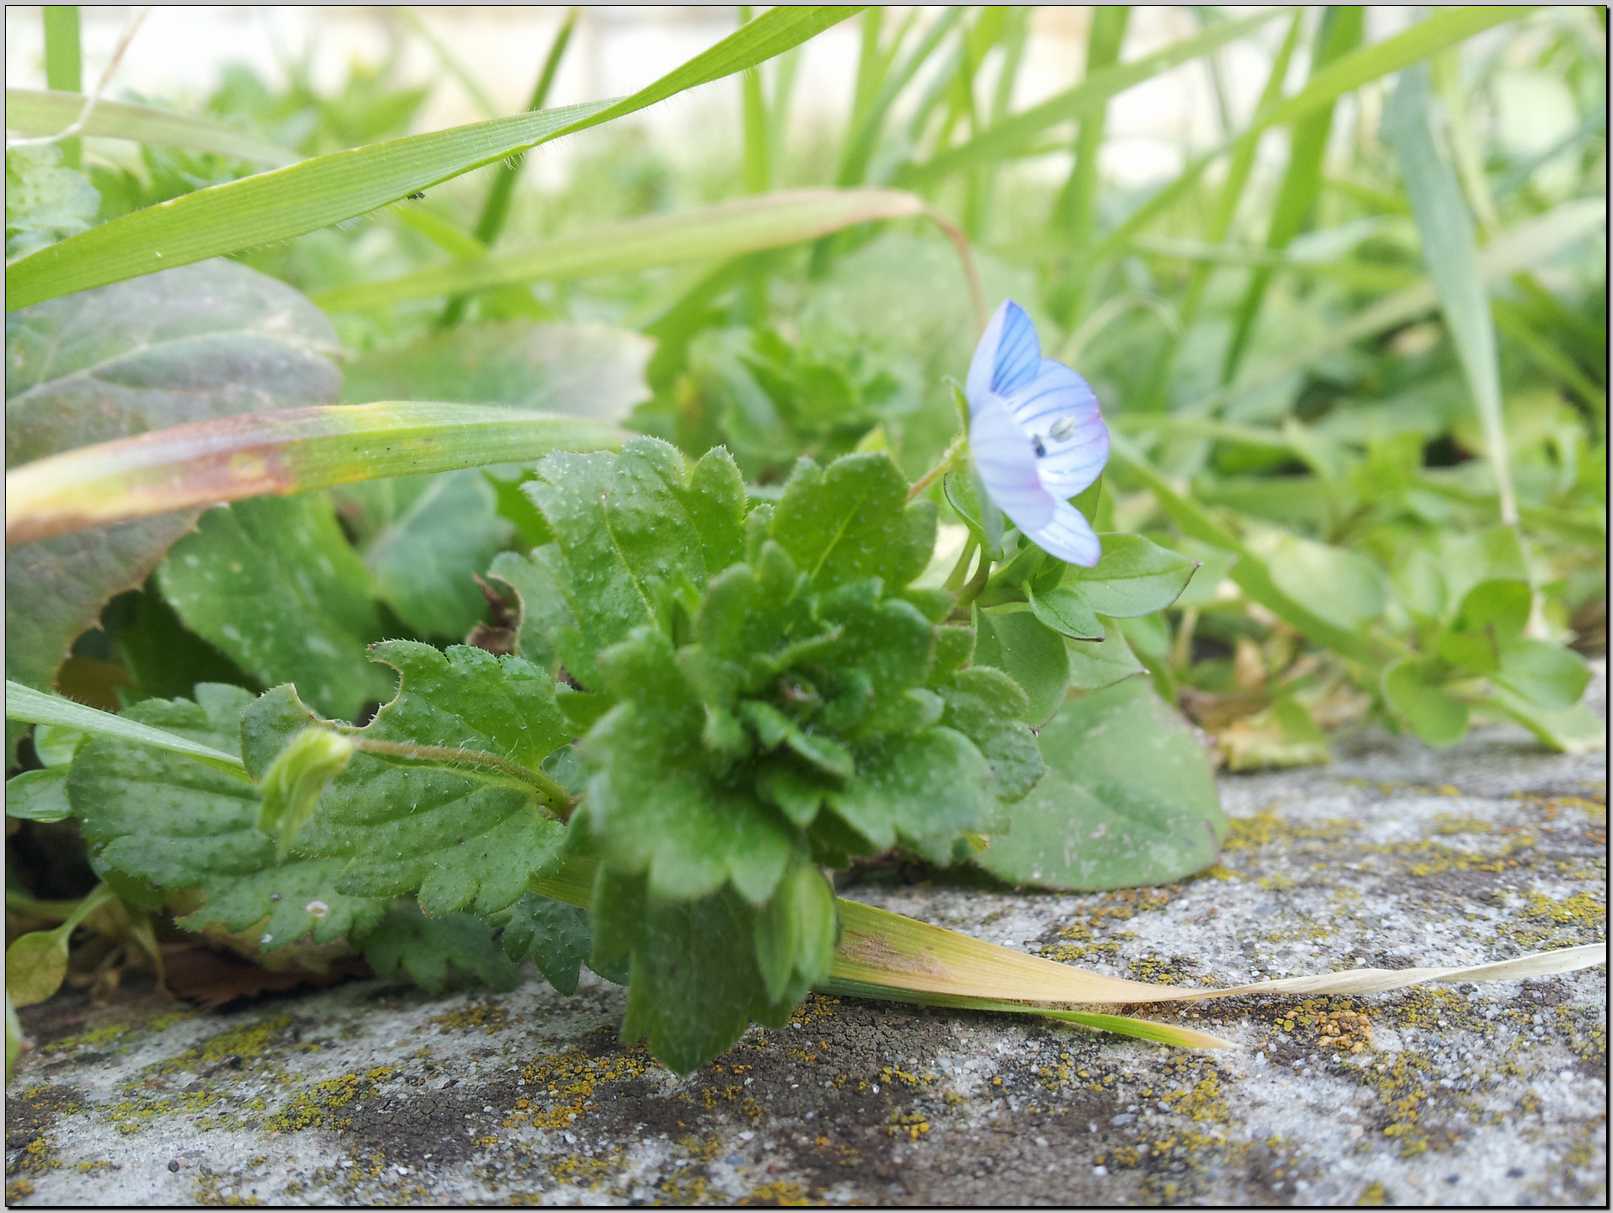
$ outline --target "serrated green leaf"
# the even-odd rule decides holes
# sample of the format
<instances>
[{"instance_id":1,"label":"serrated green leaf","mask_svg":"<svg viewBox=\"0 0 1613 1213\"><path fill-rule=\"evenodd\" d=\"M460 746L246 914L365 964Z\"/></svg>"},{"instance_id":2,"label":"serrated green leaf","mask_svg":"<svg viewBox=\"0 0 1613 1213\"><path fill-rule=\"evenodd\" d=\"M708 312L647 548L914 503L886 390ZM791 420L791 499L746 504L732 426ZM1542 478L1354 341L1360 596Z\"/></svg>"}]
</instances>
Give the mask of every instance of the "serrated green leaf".
<instances>
[{"instance_id":1,"label":"serrated green leaf","mask_svg":"<svg viewBox=\"0 0 1613 1213\"><path fill-rule=\"evenodd\" d=\"M373 898L417 894L422 909L432 917L466 909L484 916L503 910L524 893L528 876L552 858L563 829L544 807L558 787L542 770L542 761L572 738L572 727L558 703L552 677L519 657L500 657L463 645L441 651L417 642L391 641L372 646L373 657L399 671L399 693L362 729L341 729L360 751L328 786L298 841L298 851L335 866L341 890ZM260 777L291 738L318 720L287 686L261 696L243 715L244 757L249 769Z\"/></svg>"},{"instance_id":2,"label":"serrated green leaf","mask_svg":"<svg viewBox=\"0 0 1613 1213\"><path fill-rule=\"evenodd\" d=\"M827 976L832 961L835 936L835 913L833 893L823 875L809 863L797 863L782 881L776 894L755 917L753 930L756 960L769 1004L781 1004L794 992L813 986Z\"/></svg>"},{"instance_id":3,"label":"serrated green leaf","mask_svg":"<svg viewBox=\"0 0 1613 1213\"><path fill-rule=\"evenodd\" d=\"M998 800L1012 802L1026 795L1046 769L1034 734L1024 722L1030 707L1028 696L1012 678L998 670L983 665L960 671L939 689L947 707L941 723L967 737L983 755L991 769Z\"/></svg>"},{"instance_id":4,"label":"serrated green leaf","mask_svg":"<svg viewBox=\"0 0 1613 1213\"><path fill-rule=\"evenodd\" d=\"M67 767L57 766L40 770L24 772L5 781L5 815L9 818L47 823L65 820L72 812L66 793Z\"/></svg>"},{"instance_id":5,"label":"serrated green leaf","mask_svg":"<svg viewBox=\"0 0 1613 1213\"><path fill-rule=\"evenodd\" d=\"M744 499L736 468L721 450L708 453L691 477L676 449L656 439L640 438L627 442L619 456L596 454L548 456L538 464L535 477L523 486L556 536L557 591L570 608L570 621L550 633L553 647L569 672L587 687L599 684L598 654L642 625L665 626L675 603L692 608L707 579L738 555L742 545Z\"/></svg>"},{"instance_id":6,"label":"serrated green leaf","mask_svg":"<svg viewBox=\"0 0 1613 1213\"><path fill-rule=\"evenodd\" d=\"M921 501L906 505L907 483L888 456L876 453L854 453L840 457L824 469L803 459L787 481L773 516L770 533L816 586L832 586L867 577L881 577L888 588L903 587L923 572L934 546L936 518L933 503Z\"/></svg>"},{"instance_id":7,"label":"serrated green leaf","mask_svg":"<svg viewBox=\"0 0 1613 1213\"><path fill-rule=\"evenodd\" d=\"M309 939L318 945L348 938L378 921L385 908L379 901L344 894L336 885L340 865L323 859L298 857L277 865L273 841L258 829L260 802L256 787L247 779L184 755L111 736L96 736L77 754L68 778L68 796L97 864L158 887L182 905L201 901L181 922L194 930L260 931L263 950L270 951ZM242 713L253 697L239 688L206 684L197 688L197 702L149 700L132 707L122 719L160 729L212 749L233 753L240 745Z\"/></svg>"},{"instance_id":8,"label":"serrated green leaf","mask_svg":"<svg viewBox=\"0 0 1613 1213\"><path fill-rule=\"evenodd\" d=\"M1199 564L1192 559L1158 545L1141 536L1126 534L1101 534L1102 552L1099 563L1091 569L1070 565L1059 588L1076 592L1093 613L1119 618L1134 617L1165 609L1175 602L1193 576Z\"/></svg>"},{"instance_id":9,"label":"serrated green leaf","mask_svg":"<svg viewBox=\"0 0 1613 1213\"><path fill-rule=\"evenodd\" d=\"M528 892L513 904L502 927L501 942L506 956L512 961L532 960L546 980L561 994L574 994L578 988L581 964L589 958L593 940L586 910Z\"/></svg>"},{"instance_id":10,"label":"serrated green leaf","mask_svg":"<svg viewBox=\"0 0 1613 1213\"><path fill-rule=\"evenodd\" d=\"M1228 828L1207 756L1187 724L1142 680L1131 680L1068 701L1040 732L1039 743L1049 772L1030 794L1011 809L1011 826L975 860L983 869L1010 883L1065 889L1102 889L1167 883L1213 862Z\"/></svg>"},{"instance_id":11,"label":"serrated green leaf","mask_svg":"<svg viewBox=\"0 0 1613 1213\"><path fill-rule=\"evenodd\" d=\"M735 1043L753 1018L780 1024L807 989L803 984L787 990L780 1000L770 1000L755 958L756 909L729 890L697 900L668 902L649 896L635 878L614 876L602 868L596 882L593 903L595 938L594 967L629 969L628 1005L621 1032L624 1042L646 1040L652 1053L676 1072L689 1072Z\"/></svg>"},{"instance_id":12,"label":"serrated green leaf","mask_svg":"<svg viewBox=\"0 0 1613 1213\"><path fill-rule=\"evenodd\" d=\"M94 224L101 202L99 193L82 173L64 164L61 149L53 145L8 148L5 159L6 195L6 258L13 259L85 230ZM7 121L10 130L11 116L8 89Z\"/></svg>"},{"instance_id":13,"label":"serrated green leaf","mask_svg":"<svg viewBox=\"0 0 1613 1213\"><path fill-rule=\"evenodd\" d=\"M1381 682L1383 696L1391 711L1421 739L1431 745L1440 746L1453 744L1467 734L1469 706L1444 690L1440 666L1437 662L1416 658L1403 658L1385 669Z\"/></svg>"},{"instance_id":14,"label":"serrated green leaf","mask_svg":"<svg viewBox=\"0 0 1613 1213\"><path fill-rule=\"evenodd\" d=\"M242 266L221 262L177 271L6 315L6 465L8 469L67 450L185 421L231 416L251 410L308 404L334 399L341 379L331 359L337 344L328 321L293 289ZM6 563L7 677L48 688L75 637L93 624L109 597L142 583L172 542L189 530L197 513L191 509L111 529L10 546Z\"/></svg>"},{"instance_id":15,"label":"serrated green leaf","mask_svg":"<svg viewBox=\"0 0 1613 1213\"><path fill-rule=\"evenodd\" d=\"M157 571L157 586L185 624L266 685L291 681L308 701L330 715L351 719L368 703L386 697L390 680L364 657L364 646L381 634L368 571L343 534L328 499L317 493L294 497L247 500L204 514L196 531L177 542Z\"/></svg>"},{"instance_id":16,"label":"serrated green leaf","mask_svg":"<svg viewBox=\"0 0 1613 1213\"><path fill-rule=\"evenodd\" d=\"M1071 666L1064 637L1049 629L1027 611L1007 612L975 610L976 641L974 663L1003 670L1025 690L1029 699L1027 720L1034 726L1044 722L1057 710L1069 686Z\"/></svg>"},{"instance_id":17,"label":"serrated green leaf","mask_svg":"<svg viewBox=\"0 0 1613 1213\"><path fill-rule=\"evenodd\" d=\"M498 948L488 923L467 913L427 918L415 906L394 907L364 939L363 950L366 958L379 977L404 976L432 994L460 986L481 985L499 991L511 990L521 981L518 966Z\"/></svg>"},{"instance_id":18,"label":"serrated green leaf","mask_svg":"<svg viewBox=\"0 0 1613 1213\"><path fill-rule=\"evenodd\" d=\"M887 849L899 841L933 862L946 863L958 834L979 828L995 809L990 770L976 745L951 728L934 727L916 735L884 739L857 755L857 775L842 788L828 793L827 803L836 815L877 849Z\"/></svg>"}]
</instances>

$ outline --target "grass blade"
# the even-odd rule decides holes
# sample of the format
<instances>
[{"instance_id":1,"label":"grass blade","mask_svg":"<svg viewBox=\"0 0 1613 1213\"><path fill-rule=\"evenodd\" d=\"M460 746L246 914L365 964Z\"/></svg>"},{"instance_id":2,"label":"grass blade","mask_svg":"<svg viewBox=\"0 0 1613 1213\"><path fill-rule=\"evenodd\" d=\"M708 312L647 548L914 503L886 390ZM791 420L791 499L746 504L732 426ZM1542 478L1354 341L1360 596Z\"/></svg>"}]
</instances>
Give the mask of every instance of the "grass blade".
<instances>
[{"instance_id":1,"label":"grass blade","mask_svg":"<svg viewBox=\"0 0 1613 1213\"><path fill-rule=\"evenodd\" d=\"M1474 224L1455 173L1436 142L1432 125L1434 108L1427 67L1420 66L1404 72L1384 113L1384 136L1396 153L1421 237L1424 255L1448 328L1484 430L1488 457L1493 463L1499 492L1501 520L1514 526L1518 518L1505 431L1494 327L1481 270Z\"/></svg>"},{"instance_id":2,"label":"grass blade","mask_svg":"<svg viewBox=\"0 0 1613 1213\"><path fill-rule=\"evenodd\" d=\"M398 301L534 281L571 279L729 257L806 241L860 223L930 215L925 202L913 194L888 190L818 190L780 192L681 213L632 220L541 244L523 252L510 252L494 260L464 261L387 280L334 288L314 295L315 302L328 310L356 310L391 306Z\"/></svg>"},{"instance_id":3,"label":"grass blade","mask_svg":"<svg viewBox=\"0 0 1613 1213\"><path fill-rule=\"evenodd\" d=\"M474 238L481 252L495 244L507 220L516 185L525 162L523 157L504 164L497 170L474 229ZM571 7L551 44L526 107L527 112L542 110L569 45L577 19L577 10ZM467 303L466 296L455 296L446 306L437 323L440 328L452 327L462 317Z\"/></svg>"},{"instance_id":4,"label":"grass blade","mask_svg":"<svg viewBox=\"0 0 1613 1213\"><path fill-rule=\"evenodd\" d=\"M244 766L239 758L175 734L86 706L60 696L6 679L5 712L7 720L22 723L58 725L101 736L144 744L197 758L214 766L245 776Z\"/></svg>"},{"instance_id":5,"label":"grass blade","mask_svg":"<svg viewBox=\"0 0 1613 1213\"><path fill-rule=\"evenodd\" d=\"M909 168L897 178L902 185L916 186L929 184L971 167L990 165L1019 153L1048 128L1095 112L1117 94L1252 32L1281 12L1275 9L1220 24L1147 56L1086 77L1081 83L1035 106L997 122L976 137Z\"/></svg>"},{"instance_id":6,"label":"grass blade","mask_svg":"<svg viewBox=\"0 0 1613 1213\"><path fill-rule=\"evenodd\" d=\"M75 95L82 90L81 18L78 6L45 5L42 13L46 81L48 89ZM75 169L80 166L82 148L78 137L61 141L61 149L64 166ZM82 108L82 97L77 108L62 121L44 130L21 132L26 134L47 135L66 128L76 119ZM7 106L7 125L12 126L11 100L8 89Z\"/></svg>"},{"instance_id":7,"label":"grass blade","mask_svg":"<svg viewBox=\"0 0 1613 1213\"><path fill-rule=\"evenodd\" d=\"M30 463L6 473L6 543L12 545L176 510L269 494L285 495L360 481L533 460L552 451L611 448L625 436L611 425L583 418L478 405L402 402L314 407L263 412L182 425L78 449Z\"/></svg>"},{"instance_id":8,"label":"grass blade","mask_svg":"<svg viewBox=\"0 0 1613 1213\"><path fill-rule=\"evenodd\" d=\"M1330 100L1294 123L1289 135L1289 159L1269 220L1266 248L1271 253L1279 252L1308 225L1321 189L1323 161L1332 124L1334 101ZM1363 11L1359 6L1330 6L1323 16L1312 57L1311 78L1360 45L1364 22ZM1256 267L1237 310L1232 335L1223 361L1222 382L1232 381L1253 332L1272 272L1267 267Z\"/></svg>"},{"instance_id":9,"label":"grass blade","mask_svg":"<svg viewBox=\"0 0 1613 1213\"><path fill-rule=\"evenodd\" d=\"M589 102L398 139L327 155L203 190L121 217L21 258L7 268L7 306L17 310L57 296L286 239L366 213L471 170L652 105L678 93L752 67L799 44L855 13L855 8L775 8L640 91L622 100Z\"/></svg>"},{"instance_id":10,"label":"grass blade","mask_svg":"<svg viewBox=\"0 0 1613 1213\"><path fill-rule=\"evenodd\" d=\"M173 146L217 154L256 163L278 166L293 163L298 153L205 119L182 115L147 106L102 100L96 102L82 130L85 136L123 139L147 144ZM87 98L75 92L10 88L6 90L6 126L27 136L48 136L74 122L82 111Z\"/></svg>"}]
</instances>

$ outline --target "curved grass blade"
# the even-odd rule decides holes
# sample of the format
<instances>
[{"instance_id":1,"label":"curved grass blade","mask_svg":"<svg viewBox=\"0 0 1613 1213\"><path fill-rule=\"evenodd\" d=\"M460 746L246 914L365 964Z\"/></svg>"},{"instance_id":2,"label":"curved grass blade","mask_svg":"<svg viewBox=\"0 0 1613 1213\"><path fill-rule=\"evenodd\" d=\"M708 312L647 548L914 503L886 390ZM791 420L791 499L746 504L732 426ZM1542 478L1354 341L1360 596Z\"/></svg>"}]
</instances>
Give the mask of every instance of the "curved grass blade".
<instances>
[{"instance_id":1,"label":"curved grass blade","mask_svg":"<svg viewBox=\"0 0 1613 1213\"><path fill-rule=\"evenodd\" d=\"M571 279L722 258L794 244L860 223L927 216L947 227L918 196L901 191L816 189L774 193L676 214L632 220L545 243L528 250L500 253L498 257L463 261L386 280L339 287L314 294L313 300L328 311L348 311L391 306L400 300L426 298L524 282Z\"/></svg>"},{"instance_id":2,"label":"curved grass blade","mask_svg":"<svg viewBox=\"0 0 1613 1213\"><path fill-rule=\"evenodd\" d=\"M8 546L151 515L268 494L285 495L359 481L531 460L553 451L607 448L619 445L624 435L612 425L584 418L487 406L417 402L385 402L269 411L182 425L82 448L29 463L6 474L6 541Z\"/></svg>"},{"instance_id":3,"label":"curved grass blade","mask_svg":"<svg viewBox=\"0 0 1613 1213\"><path fill-rule=\"evenodd\" d=\"M182 736L118 716L6 679L5 712L7 720L23 723L59 725L96 735L148 745L193 757L217 767L245 776L244 766L238 757L191 740Z\"/></svg>"},{"instance_id":4,"label":"curved grass blade","mask_svg":"<svg viewBox=\"0 0 1613 1213\"><path fill-rule=\"evenodd\" d=\"M103 100L97 100L82 129L83 136L123 139L147 144L175 146L273 166L289 165L298 159L298 153L214 122L141 105ZM71 125L82 111L87 98L75 92L6 88L6 128L28 136L49 136Z\"/></svg>"},{"instance_id":5,"label":"curved grass blade","mask_svg":"<svg viewBox=\"0 0 1613 1213\"><path fill-rule=\"evenodd\" d=\"M213 187L137 211L30 254L7 267L7 306L17 310L53 297L282 240L364 214L476 168L520 154L542 144L634 112L683 91L750 68L801 43L858 11L856 7L774 8L642 90L624 99L597 101L497 119L346 150Z\"/></svg>"}]
</instances>

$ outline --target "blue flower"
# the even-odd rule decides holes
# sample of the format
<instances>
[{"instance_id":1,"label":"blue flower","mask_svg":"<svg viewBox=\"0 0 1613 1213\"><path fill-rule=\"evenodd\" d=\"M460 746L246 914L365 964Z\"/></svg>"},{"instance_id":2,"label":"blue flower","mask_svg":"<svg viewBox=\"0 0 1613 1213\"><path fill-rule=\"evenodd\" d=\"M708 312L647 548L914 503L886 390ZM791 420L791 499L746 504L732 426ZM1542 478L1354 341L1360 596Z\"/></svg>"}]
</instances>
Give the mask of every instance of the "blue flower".
<instances>
[{"instance_id":1,"label":"blue flower","mask_svg":"<svg viewBox=\"0 0 1613 1213\"><path fill-rule=\"evenodd\" d=\"M1089 568L1098 562L1101 544L1089 523L1067 500L1091 485L1101 474L1109 455L1109 436L1095 396L1086 381L1065 365L1042 357L1035 328L1024 310L1011 300L1003 302L988 324L972 359L966 389L971 415L969 445L986 494L1033 543L1062 560Z\"/></svg>"}]
</instances>

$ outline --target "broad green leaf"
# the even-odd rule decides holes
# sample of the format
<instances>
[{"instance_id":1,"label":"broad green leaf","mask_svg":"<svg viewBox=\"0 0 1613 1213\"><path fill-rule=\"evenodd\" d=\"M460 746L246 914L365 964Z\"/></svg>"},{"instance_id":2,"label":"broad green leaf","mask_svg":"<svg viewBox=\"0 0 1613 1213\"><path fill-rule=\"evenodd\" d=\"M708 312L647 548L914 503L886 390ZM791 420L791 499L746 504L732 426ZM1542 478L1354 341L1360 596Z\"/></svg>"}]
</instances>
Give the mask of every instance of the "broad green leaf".
<instances>
[{"instance_id":1,"label":"broad green leaf","mask_svg":"<svg viewBox=\"0 0 1613 1213\"><path fill-rule=\"evenodd\" d=\"M1563 752L1582 753L1605 749L1607 741L1607 723L1589 704L1578 703L1569 708L1557 709L1543 707L1514 693L1504 686L1497 685L1490 694L1479 702L1512 718L1529 730L1544 744Z\"/></svg>"},{"instance_id":2,"label":"broad green leaf","mask_svg":"<svg viewBox=\"0 0 1613 1213\"><path fill-rule=\"evenodd\" d=\"M48 768L68 765L78 749L88 737L82 729L56 724L44 724L36 727L33 736L35 751L42 764Z\"/></svg>"},{"instance_id":3,"label":"broad green leaf","mask_svg":"<svg viewBox=\"0 0 1613 1213\"><path fill-rule=\"evenodd\" d=\"M445 651L407 640L373 645L371 653L400 674L399 693L361 730L319 721L289 687L277 687L249 706L241 723L247 767L260 778L288 742L311 724L338 729L359 751L323 791L318 808L299 835L296 850L334 868L339 889L370 898L417 895L423 911L433 916L465 909L484 916L503 910L523 894L529 875L544 864L560 841L562 827L549 813L563 810L567 796L541 767L544 760L572 738L572 727L558 705L553 678L518 657L498 658L480 649L457 645Z\"/></svg>"},{"instance_id":4,"label":"broad green leaf","mask_svg":"<svg viewBox=\"0 0 1613 1213\"><path fill-rule=\"evenodd\" d=\"M1263 552L1273 581L1284 593L1344 630L1360 628L1382 616L1386 601L1383 573L1373 561L1358 552L1319 543L1289 533L1278 537Z\"/></svg>"},{"instance_id":5,"label":"broad green leaf","mask_svg":"<svg viewBox=\"0 0 1613 1213\"><path fill-rule=\"evenodd\" d=\"M513 116L384 142L315 158L185 196L125 216L40 251L7 267L7 298L11 307L26 307L46 299L148 273L283 240L369 212L475 168L501 161L557 138L629 114L691 88L752 67L807 40L856 11L823 7L775 8L640 91L619 101L599 101Z\"/></svg>"},{"instance_id":6,"label":"broad green leaf","mask_svg":"<svg viewBox=\"0 0 1613 1213\"><path fill-rule=\"evenodd\" d=\"M1059 588L1073 591L1097 614L1120 618L1140 616L1164 609L1174 604L1198 567L1197 561L1160 546L1139 535L1109 534L1101 536L1102 552L1098 565L1090 569L1069 565Z\"/></svg>"},{"instance_id":7,"label":"broad green leaf","mask_svg":"<svg viewBox=\"0 0 1613 1213\"><path fill-rule=\"evenodd\" d=\"M805 862L794 865L769 903L756 916L754 923L755 956L769 1003L777 1005L826 978L832 963L836 931L834 896L828 881L814 865Z\"/></svg>"},{"instance_id":8,"label":"broad green leaf","mask_svg":"<svg viewBox=\"0 0 1613 1213\"><path fill-rule=\"evenodd\" d=\"M190 736L151 726L132 717L115 715L7 680L6 687L6 716L8 721L54 726L77 730L90 737L102 737L149 746L189 756L225 770L244 773L235 744L216 748L197 741ZM74 756L82 745L82 741L74 746Z\"/></svg>"},{"instance_id":9,"label":"broad green leaf","mask_svg":"<svg viewBox=\"0 0 1613 1213\"><path fill-rule=\"evenodd\" d=\"M143 432L154 427L335 398L340 378L330 358L336 342L326 319L293 290L239 265L220 263L163 275L7 315L6 460L7 469L65 450ZM7 677L48 688L75 637L92 624L113 594L142 584L169 545L192 526L196 501L171 506L181 512L99 532L10 547L6 567ZM9 523L24 504L8 471L8 545L17 542Z\"/></svg>"},{"instance_id":10,"label":"broad green leaf","mask_svg":"<svg viewBox=\"0 0 1613 1213\"><path fill-rule=\"evenodd\" d=\"M561 994L574 994L578 986L581 964L588 959L592 948L589 920L586 910L528 892L512 905L502 927L501 942L507 957L516 963L531 959L547 981Z\"/></svg>"},{"instance_id":11,"label":"broad green leaf","mask_svg":"<svg viewBox=\"0 0 1613 1213\"><path fill-rule=\"evenodd\" d=\"M69 959L68 933L57 929L30 932L19 936L6 948L5 961L7 995L12 1005L22 1007L43 1002L55 994L65 980Z\"/></svg>"},{"instance_id":12,"label":"broad green leaf","mask_svg":"<svg viewBox=\"0 0 1613 1213\"><path fill-rule=\"evenodd\" d=\"M1590 679L1590 670L1584 659L1570 649L1542 640L1516 638L1501 644L1500 667L1495 676L1496 681L1529 702L1549 710L1564 710L1578 704Z\"/></svg>"},{"instance_id":13,"label":"broad green leaf","mask_svg":"<svg viewBox=\"0 0 1613 1213\"><path fill-rule=\"evenodd\" d=\"M67 768L58 766L39 770L23 772L5 781L5 815L9 818L49 823L64 820L70 816L72 811L66 795Z\"/></svg>"},{"instance_id":14,"label":"broad green leaf","mask_svg":"<svg viewBox=\"0 0 1613 1213\"><path fill-rule=\"evenodd\" d=\"M343 894L336 885L340 864L301 856L277 865L274 841L259 829L260 800L256 787L240 773L227 773L189 756L113 736L96 736L77 755L68 778L68 795L97 865L148 883L165 892L176 907L191 910L180 923L195 930L255 931L265 953L300 942L331 943L363 932L385 912L383 902ZM197 702L146 700L119 718L177 735L209 749L234 753L240 745L242 713L253 700L251 694L236 687L205 685L197 688Z\"/></svg>"},{"instance_id":15,"label":"broad green leaf","mask_svg":"<svg viewBox=\"0 0 1613 1213\"><path fill-rule=\"evenodd\" d=\"M1450 627L1437 636L1436 646L1439 656L1473 673L1494 674L1500 666L1502 646L1522 635L1532 608L1532 592L1526 580L1503 578L1480 582L1465 595Z\"/></svg>"},{"instance_id":16,"label":"broad green leaf","mask_svg":"<svg viewBox=\"0 0 1613 1213\"><path fill-rule=\"evenodd\" d=\"M1103 626L1104 638L1098 642L1074 640L1065 645L1069 670L1069 687L1083 691L1095 691L1148 672L1136 656L1122 626Z\"/></svg>"},{"instance_id":17,"label":"broad green leaf","mask_svg":"<svg viewBox=\"0 0 1613 1213\"><path fill-rule=\"evenodd\" d=\"M870 453L845 455L823 469L803 460L791 474L773 515L771 534L816 585L833 585L868 576L881 576L891 588L907 585L924 570L934 545L936 518L934 504L920 501L906 506L907 484L887 455Z\"/></svg>"},{"instance_id":18,"label":"broad green leaf","mask_svg":"<svg viewBox=\"0 0 1613 1213\"><path fill-rule=\"evenodd\" d=\"M960 733L945 727L881 741L880 764L860 763L857 775L825 799L835 814L875 849L886 849L900 842L935 864L948 862L959 835L985 827L983 807L990 803L993 773L978 747Z\"/></svg>"},{"instance_id":19,"label":"broad green leaf","mask_svg":"<svg viewBox=\"0 0 1613 1213\"><path fill-rule=\"evenodd\" d=\"M315 301L331 312L389 308L401 300L424 298L525 282L570 280L729 257L796 244L862 223L928 216L944 224L917 195L899 191L868 189L786 191L669 215L654 215L580 232L526 249L501 250L496 256L458 262L384 281L338 286L316 293Z\"/></svg>"},{"instance_id":20,"label":"broad green leaf","mask_svg":"<svg viewBox=\"0 0 1613 1213\"><path fill-rule=\"evenodd\" d=\"M394 907L363 940L363 953L378 977L404 976L432 994L467 985L478 985L501 991L511 990L521 981L518 966L498 948L487 922L472 915L457 913L427 918L414 906Z\"/></svg>"},{"instance_id":21,"label":"broad green leaf","mask_svg":"<svg viewBox=\"0 0 1613 1213\"><path fill-rule=\"evenodd\" d=\"M81 131L84 136L130 140L146 144L175 146L275 166L289 164L298 158L295 152L211 121L151 107L97 98ZM6 128L26 136L50 136L71 126L83 112L86 98L76 92L6 88Z\"/></svg>"},{"instance_id":22,"label":"broad green leaf","mask_svg":"<svg viewBox=\"0 0 1613 1213\"><path fill-rule=\"evenodd\" d=\"M1096 612L1079 589L1059 585L1037 594L1033 584L1026 586L1027 603L1033 616L1048 628L1066 637L1087 641L1101 641L1105 634Z\"/></svg>"},{"instance_id":23,"label":"broad green leaf","mask_svg":"<svg viewBox=\"0 0 1613 1213\"><path fill-rule=\"evenodd\" d=\"M382 633L368 572L343 535L329 501L317 493L290 498L246 501L203 514L196 532L178 541L157 571L157 585L188 628L228 655L265 686L290 680L321 711L351 720L367 703L386 697L390 680L365 657L364 646Z\"/></svg>"},{"instance_id":24,"label":"broad green leaf","mask_svg":"<svg viewBox=\"0 0 1613 1213\"><path fill-rule=\"evenodd\" d=\"M1500 496L1501 521L1515 525L1517 512L1504 419L1494 325L1478 259L1477 237L1457 176L1436 142L1432 123L1438 114L1425 65L1404 71L1384 113L1384 138L1394 148L1419 230L1422 253L1439 296L1441 308L1486 435L1486 452L1493 465Z\"/></svg>"},{"instance_id":25,"label":"broad green leaf","mask_svg":"<svg viewBox=\"0 0 1613 1213\"><path fill-rule=\"evenodd\" d=\"M1028 611L1009 612L977 610L974 619L977 634L974 663L1002 670L1026 691L1029 702L1026 718L1032 725L1039 725L1053 715L1063 700L1070 681L1070 662L1064 637L1046 627Z\"/></svg>"},{"instance_id":26,"label":"broad green leaf","mask_svg":"<svg viewBox=\"0 0 1613 1213\"><path fill-rule=\"evenodd\" d=\"M1465 736L1469 717L1468 705L1449 694L1444 688L1438 663L1416 658L1403 658L1386 668L1380 681L1384 699L1393 713L1423 741L1436 746L1451 745Z\"/></svg>"},{"instance_id":27,"label":"broad green leaf","mask_svg":"<svg viewBox=\"0 0 1613 1213\"><path fill-rule=\"evenodd\" d=\"M1068 701L1040 732L1039 742L1049 773L1010 813L1011 827L974 860L989 873L1011 883L1062 889L1102 889L1166 883L1203 868L1214 860L1227 829L1207 756L1188 725L1158 697L1145 680L1134 679Z\"/></svg>"}]
</instances>

